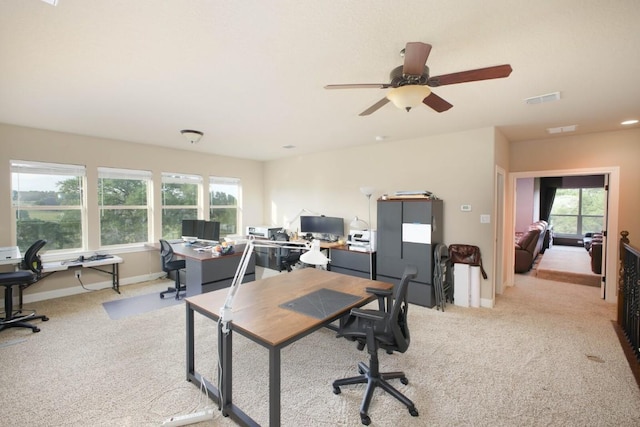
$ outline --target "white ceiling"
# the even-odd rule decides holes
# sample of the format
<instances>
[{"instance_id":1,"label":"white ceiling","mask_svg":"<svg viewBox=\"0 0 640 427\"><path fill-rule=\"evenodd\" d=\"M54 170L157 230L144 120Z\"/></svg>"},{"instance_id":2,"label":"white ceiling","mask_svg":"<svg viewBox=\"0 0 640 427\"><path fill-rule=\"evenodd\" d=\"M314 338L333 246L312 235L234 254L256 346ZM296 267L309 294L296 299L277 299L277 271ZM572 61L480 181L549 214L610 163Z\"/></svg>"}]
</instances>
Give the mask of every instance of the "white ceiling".
<instances>
[{"instance_id":1,"label":"white ceiling","mask_svg":"<svg viewBox=\"0 0 640 427\"><path fill-rule=\"evenodd\" d=\"M497 125L510 141L550 138L545 128L578 124L578 134L619 129L621 120L640 117L640 0L455 0L419 0L411 1L367 0L59 0L57 7L38 0L0 0L0 122L4 123L261 160L308 154L342 147L375 144L377 135L391 141ZM408 41L421 41L434 46L427 61L431 76L507 63L514 68L509 78L438 87L433 91L455 106L440 114L422 105L407 113L389 104L366 118L357 115L384 96L382 89L324 90L326 84L353 83L388 83L390 70L403 63L399 53ZM563 99L553 103L525 105L524 98L560 91ZM185 128L201 130L205 135L199 144L189 145L178 132ZM291 143L296 149L281 148Z\"/></svg>"}]
</instances>

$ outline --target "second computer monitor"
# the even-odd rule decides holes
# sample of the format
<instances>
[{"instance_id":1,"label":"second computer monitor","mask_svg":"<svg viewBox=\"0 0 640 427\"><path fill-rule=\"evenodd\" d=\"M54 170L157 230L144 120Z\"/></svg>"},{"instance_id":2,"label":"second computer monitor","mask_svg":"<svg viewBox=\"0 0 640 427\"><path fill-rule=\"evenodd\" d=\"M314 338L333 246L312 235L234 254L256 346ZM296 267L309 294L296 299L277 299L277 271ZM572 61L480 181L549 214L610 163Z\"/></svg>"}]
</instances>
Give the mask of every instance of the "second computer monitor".
<instances>
[{"instance_id":1,"label":"second computer monitor","mask_svg":"<svg viewBox=\"0 0 640 427\"><path fill-rule=\"evenodd\" d=\"M200 239L210 241L219 241L220 237L220 223L216 221L210 221L190 219L182 220L182 239L193 240Z\"/></svg>"},{"instance_id":2,"label":"second computer monitor","mask_svg":"<svg viewBox=\"0 0 640 427\"><path fill-rule=\"evenodd\" d=\"M344 219L337 217L315 216L300 216L300 231L304 234L309 233L319 235L321 239L333 241L339 239L339 237L344 236Z\"/></svg>"}]
</instances>

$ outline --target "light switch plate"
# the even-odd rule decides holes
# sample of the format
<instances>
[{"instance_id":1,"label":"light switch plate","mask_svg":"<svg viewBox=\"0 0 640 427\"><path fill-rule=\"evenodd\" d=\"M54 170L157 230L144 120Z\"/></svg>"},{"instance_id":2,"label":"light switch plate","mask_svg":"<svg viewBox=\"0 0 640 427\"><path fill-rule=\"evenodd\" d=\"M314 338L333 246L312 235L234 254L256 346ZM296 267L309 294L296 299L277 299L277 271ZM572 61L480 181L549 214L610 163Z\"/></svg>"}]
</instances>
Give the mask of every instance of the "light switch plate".
<instances>
[{"instance_id":1,"label":"light switch plate","mask_svg":"<svg viewBox=\"0 0 640 427\"><path fill-rule=\"evenodd\" d=\"M486 224L490 223L490 215L486 214L482 214L481 216L480 214L480 223Z\"/></svg>"}]
</instances>

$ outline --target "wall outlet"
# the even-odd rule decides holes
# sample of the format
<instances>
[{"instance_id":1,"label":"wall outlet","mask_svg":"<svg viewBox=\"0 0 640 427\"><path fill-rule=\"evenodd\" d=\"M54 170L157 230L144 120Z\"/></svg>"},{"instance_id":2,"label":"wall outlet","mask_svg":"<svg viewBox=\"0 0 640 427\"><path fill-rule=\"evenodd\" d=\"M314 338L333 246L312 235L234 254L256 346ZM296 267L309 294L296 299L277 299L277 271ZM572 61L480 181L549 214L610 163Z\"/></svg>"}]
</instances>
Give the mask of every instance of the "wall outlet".
<instances>
[{"instance_id":1,"label":"wall outlet","mask_svg":"<svg viewBox=\"0 0 640 427\"><path fill-rule=\"evenodd\" d=\"M81 271L80 269L76 269L74 273L75 273L75 277L79 279L81 278Z\"/></svg>"},{"instance_id":2,"label":"wall outlet","mask_svg":"<svg viewBox=\"0 0 640 427\"><path fill-rule=\"evenodd\" d=\"M473 209L472 208L470 204L463 204L462 206L461 204L460 210L464 212L469 212Z\"/></svg>"}]
</instances>

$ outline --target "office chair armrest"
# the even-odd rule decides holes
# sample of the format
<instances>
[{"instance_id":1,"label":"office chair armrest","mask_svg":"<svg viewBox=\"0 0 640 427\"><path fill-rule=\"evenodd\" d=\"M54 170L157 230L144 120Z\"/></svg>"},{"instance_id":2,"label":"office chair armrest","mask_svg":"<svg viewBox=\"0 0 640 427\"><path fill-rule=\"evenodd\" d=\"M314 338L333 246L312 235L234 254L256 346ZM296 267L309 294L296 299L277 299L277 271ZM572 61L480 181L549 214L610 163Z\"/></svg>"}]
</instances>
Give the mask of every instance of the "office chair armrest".
<instances>
[{"instance_id":1,"label":"office chair armrest","mask_svg":"<svg viewBox=\"0 0 640 427\"><path fill-rule=\"evenodd\" d=\"M374 322L383 320L385 317L385 313L380 311L360 309L358 308L353 308L351 311L351 315L358 317L362 319L367 320Z\"/></svg>"},{"instance_id":2,"label":"office chair armrest","mask_svg":"<svg viewBox=\"0 0 640 427\"><path fill-rule=\"evenodd\" d=\"M385 309L384 299L387 298L387 311L389 311L391 307L391 298L390 298L393 294L393 289L383 289L368 287L364 290L368 293L376 295L378 302L378 306L380 311L384 311Z\"/></svg>"}]
</instances>

